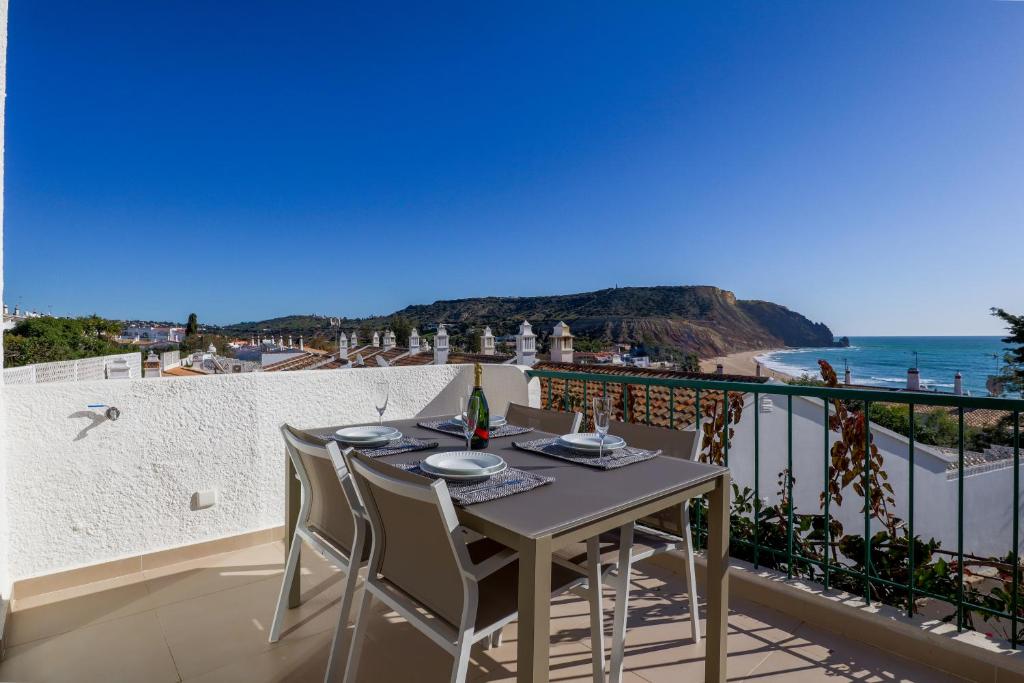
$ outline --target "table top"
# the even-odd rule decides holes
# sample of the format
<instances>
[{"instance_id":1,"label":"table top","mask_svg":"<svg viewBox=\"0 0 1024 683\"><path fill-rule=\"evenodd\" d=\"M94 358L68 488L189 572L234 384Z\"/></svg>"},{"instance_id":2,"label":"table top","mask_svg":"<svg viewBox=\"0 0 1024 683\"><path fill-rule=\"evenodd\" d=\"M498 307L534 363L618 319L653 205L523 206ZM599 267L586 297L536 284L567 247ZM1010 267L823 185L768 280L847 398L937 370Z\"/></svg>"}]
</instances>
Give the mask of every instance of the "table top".
<instances>
[{"instance_id":1,"label":"table top","mask_svg":"<svg viewBox=\"0 0 1024 683\"><path fill-rule=\"evenodd\" d=\"M704 484L727 471L724 467L663 456L611 470L602 470L518 449L511 443L556 435L535 430L521 435L491 439L487 451L502 456L511 467L555 477L555 482L521 493L490 501L457 507L460 519L476 519L506 529L516 535L528 538L552 536L577 528L624 510ZM449 450L465 450L465 439L420 427L416 423L437 417L384 422L411 437L438 442L439 447L432 451L407 452L377 459L390 464L406 463L421 460L431 453ZM332 434L337 427L308 430L315 434Z\"/></svg>"}]
</instances>

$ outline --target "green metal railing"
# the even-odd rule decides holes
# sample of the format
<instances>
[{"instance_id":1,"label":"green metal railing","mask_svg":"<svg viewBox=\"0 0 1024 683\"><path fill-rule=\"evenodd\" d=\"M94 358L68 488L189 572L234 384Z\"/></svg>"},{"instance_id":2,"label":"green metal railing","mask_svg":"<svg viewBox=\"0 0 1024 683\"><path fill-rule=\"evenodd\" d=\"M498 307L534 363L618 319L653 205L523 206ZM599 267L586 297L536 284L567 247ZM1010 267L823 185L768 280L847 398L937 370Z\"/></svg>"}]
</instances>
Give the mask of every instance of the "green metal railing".
<instances>
[{"instance_id":1,"label":"green metal railing","mask_svg":"<svg viewBox=\"0 0 1024 683\"><path fill-rule=\"evenodd\" d=\"M973 627L973 615L1003 620L1009 627L1005 632L1014 647L1022 643L1020 626L1024 621L1019 548L1020 472L1020 417L1024 409L1024 400L931 393L779 384L773 383L544 370L538 368L527 373L543 382L546 408L578 410L589 416L588 402L593 384L606 396L611 385L622 391L619 409L623 420L652 424L651 390L656 387L668 392L668 416L656 419L663 426L679 430L693 424L680 419L676 404L682 391L694 397L697 439L702 439L701 428L707 417L726 415L720 438L721 464L728 465L730 454L729 431L730 399L741 393L754 395L754 440L752 452L754 474L752 512L737 511L737 500L733 500L732 552L748 556L755 566L784 567L787 576L802 575L821 580L826 589L837 588L853 592L859 586L868 604L875 600L903 605L911 617L920 598L930 598L951 604L958 630ZM878 519L873 516L870 501L873 471L871 461L871 423L865 419L861 485L863 492L863 535L861 557L851 558L833 535L831 514L834 508L829 483L832 468L829 418L837 401L867 416L873 403L906 405L909 413L908 453L907 520L899 520L906 545L906 559L893 553L902 546L892 537L888 549L876 543ZM1012 539L1008 539L1009 554L1001 558L975 558L964 553L965 409L1003 410L1012 419ZM915 479L916 409L922 406L954 409L957 423L957 544L954 552L924 546L915 534ZM793 498L794 467L793 402L793 396L822 399L824 486L821 503L822 515L800 515L800 518L820 517L820 540L814 533L799 536ZM763 395L786 396L787 420L786 468L783 489L789 503L772 511L763 506L761 492L760 402ZM1010 575L1000 591L985 594L974 588L967 589L964 578L965 559L970 564L989 564ZM702 518L703 501L694 502L695 537L700 546L708 533ZM942 561L929 564L918 554L920 546L931 556L938 553L955 559L955 571ZM802 550L815 547L823 549L817 558ZM771 532L785 528L784 542ZM736 535L737 529L751 529L745 536ZM764 517L771 511L776 521Z\"/></svg>"}]
</instances>

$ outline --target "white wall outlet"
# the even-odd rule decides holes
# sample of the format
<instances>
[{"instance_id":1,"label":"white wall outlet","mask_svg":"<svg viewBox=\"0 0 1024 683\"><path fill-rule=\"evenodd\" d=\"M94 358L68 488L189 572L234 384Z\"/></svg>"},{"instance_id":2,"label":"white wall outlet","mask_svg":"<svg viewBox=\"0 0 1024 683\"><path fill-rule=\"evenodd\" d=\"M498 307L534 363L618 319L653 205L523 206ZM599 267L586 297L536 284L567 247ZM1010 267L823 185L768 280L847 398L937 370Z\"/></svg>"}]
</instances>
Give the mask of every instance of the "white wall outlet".
<instances>
[{"instance_id":1,"label":"white wall outlet","mask_svg":"<svg viewBox=\"0 0 1024 683\"><path fill-rule=\"evenodd\" d=\"M215 505L217 501L217 490L214 489L195 492L192 497L191 504L192 510L197 510L209 508Z\"/></svg>"}]
</instances>

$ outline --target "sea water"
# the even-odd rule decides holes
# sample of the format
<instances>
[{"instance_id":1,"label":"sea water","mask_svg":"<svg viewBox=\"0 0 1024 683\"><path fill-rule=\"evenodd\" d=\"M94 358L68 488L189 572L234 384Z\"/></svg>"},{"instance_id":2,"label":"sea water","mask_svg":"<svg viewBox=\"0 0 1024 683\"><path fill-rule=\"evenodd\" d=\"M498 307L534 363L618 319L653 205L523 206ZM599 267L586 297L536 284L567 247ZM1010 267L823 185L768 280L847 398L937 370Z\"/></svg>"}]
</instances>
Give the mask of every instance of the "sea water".
<instances>
[{"instance_id":1,"label":"sea water","mask_svg":"<svg viewBox=\"0 0 1024 683\"><path fill-rule=\"evenodd\" d=\"M818 360L823 359L831 363L842 383L845 363L851 368L853 384L898 388L906 386L908 368L918 365L922 388L947 392L952 391L955 372L962 372L964 391L974 396L987 396L986 381L1002 367L1006 345L998 337L976 336L942 337L851 337L848 348L800 348L769 352L757 358L767 368L798 377L804 374L820 379Z\"/></svg>"}]
</instances>

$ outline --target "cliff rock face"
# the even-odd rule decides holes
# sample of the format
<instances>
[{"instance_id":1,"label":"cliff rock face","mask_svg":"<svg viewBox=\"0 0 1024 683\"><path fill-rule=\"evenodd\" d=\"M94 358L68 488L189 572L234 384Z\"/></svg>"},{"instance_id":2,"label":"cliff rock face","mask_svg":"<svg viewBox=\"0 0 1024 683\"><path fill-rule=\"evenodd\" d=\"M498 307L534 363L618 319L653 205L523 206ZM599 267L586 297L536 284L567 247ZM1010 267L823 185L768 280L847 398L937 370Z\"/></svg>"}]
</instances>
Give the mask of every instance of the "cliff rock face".
<instances>
[{"instance_id":1,"label":"cliff rock face","mask_svg":"<svg viewBox=\"0 0 1024 683\"><path fill-rule=\"evenodd\" d=\"M430 304L410 306L391 315L364 319L342 319L341 329L383 329L393 317L402 317L422 331L430 331L439 321L448 324L450 331L468 333L489 324L496 335L514 334L523 319L529 320L542 341L559 320L567 321L577 337L608 342L640 343L660 353L693 352L705 358L738 351L788 346L832 346L833 334L825 324L813 322L786 307L771 302L737 299L733 292L709 286L663 286L614 288L566 295L527 297L484 297L439 301ZM235 324L224 329L241 335L266 329L301 332L309 335L336 336L337 328L331 328L330 319L305 316L291 316L270 321Z\"/></svg>"}]
</instances>

